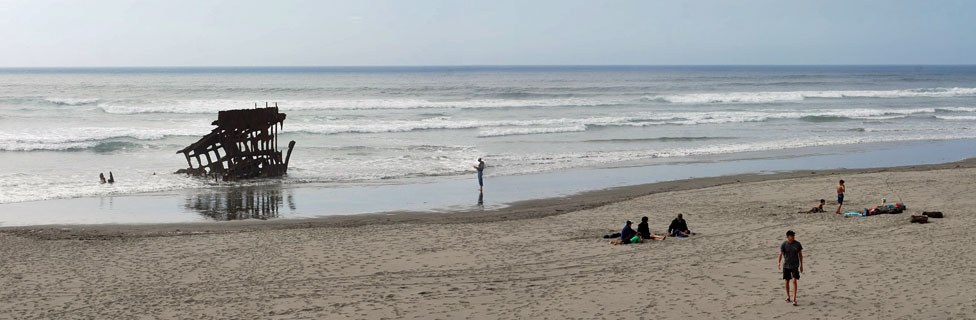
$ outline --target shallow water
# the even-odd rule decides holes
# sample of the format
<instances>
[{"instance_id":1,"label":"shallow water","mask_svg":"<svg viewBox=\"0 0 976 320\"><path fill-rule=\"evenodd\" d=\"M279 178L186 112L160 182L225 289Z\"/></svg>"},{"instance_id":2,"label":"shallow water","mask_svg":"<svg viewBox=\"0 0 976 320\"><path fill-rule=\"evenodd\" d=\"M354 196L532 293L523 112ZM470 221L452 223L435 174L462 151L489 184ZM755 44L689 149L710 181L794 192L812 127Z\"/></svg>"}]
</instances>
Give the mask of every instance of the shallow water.
<instances>
[{"instance_id":1,"label":"shallow water","mask_svg":"<svg viewBox=\"0 0 976 320\"><path fill-rule=\"evenodd\" d=\"M153 223L167 223L256 219L305 218L335 215L397 211L463 211L501 208L517 201L565 196L585 191L655 182L746 173L768 173L806 169L817 170L843 168L847 169L942 163L976 157L976 139L901 143L879 143L841 147L817 147L773 153L756 152L694 158L684 163L665 162L660 164L609 168L585 168L533 174L486 177L485 192L478 193L476 179L473 175L461 177L432 177L412 183L365 184L336 186L332 184L294 184L280 183L214 187L142 194L92 197L0 204L0 226L18 226L56 224ZM831 195L833 185L826 185L822 195L810 195L811 199L825 198Z\"/></svg>"}]
</instances>

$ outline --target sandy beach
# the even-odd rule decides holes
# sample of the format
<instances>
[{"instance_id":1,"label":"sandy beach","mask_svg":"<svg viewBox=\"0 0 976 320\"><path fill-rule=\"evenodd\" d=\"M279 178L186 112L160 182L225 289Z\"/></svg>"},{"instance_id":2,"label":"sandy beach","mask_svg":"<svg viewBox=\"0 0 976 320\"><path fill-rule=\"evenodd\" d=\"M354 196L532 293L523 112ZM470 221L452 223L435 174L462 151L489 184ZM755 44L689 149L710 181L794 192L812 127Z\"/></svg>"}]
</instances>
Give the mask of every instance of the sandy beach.
<instances>
[{"instance_id":1,"label":"sandy beach","mask_svg":"<svg viewBox=\"0 0 976 320\"><path fill-rule=\"evenodd\" d=\"M570 197L523 202L502 210L480 212L375 214L311 219L183 224L28 227L0 229L0 319L395 319L528 319L783 318L798 319L881 318L885 319L976 318L976 267L976 251L973 247L976 199L971 196L976 180L976 160L937 165L857 170L805 171L764 175L744 175L677 181L596 191ZM682 213L697 236L623 246L610 246L602 235L618 231L625 220L649 216L652 232L663 233L671 219ZM780 269L775 266L778 248L791 228L804 246L805 270L800 280L798 308L786 303ZM829 213L836 208L833 188L839 178L847 181L846 210L876 206L882 198L908 205L906 214L863 217L799 213L825 197ZM910 224L909 216L923 211L943 211L947 216L927 224Z\"/></svg>"}]
</instances>

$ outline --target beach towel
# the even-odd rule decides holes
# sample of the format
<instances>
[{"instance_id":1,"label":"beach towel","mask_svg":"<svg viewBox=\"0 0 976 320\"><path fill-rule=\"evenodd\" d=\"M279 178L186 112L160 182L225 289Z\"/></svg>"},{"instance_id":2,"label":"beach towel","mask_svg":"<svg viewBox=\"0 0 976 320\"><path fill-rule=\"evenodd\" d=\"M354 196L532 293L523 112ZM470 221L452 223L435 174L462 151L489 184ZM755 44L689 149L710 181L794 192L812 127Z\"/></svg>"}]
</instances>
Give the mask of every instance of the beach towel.
<instances>
[{"instance_id":1,"label":"beach towel","mask_svg":"<svg viewBox=\"0 0 976 320\"><path fill-rule=\"evenodd\" d=\"M864 213L862 212L851 211L850 211L843 213L846 215L851 215L864 216L868 216Z\"/></svg>"}]
</instances>

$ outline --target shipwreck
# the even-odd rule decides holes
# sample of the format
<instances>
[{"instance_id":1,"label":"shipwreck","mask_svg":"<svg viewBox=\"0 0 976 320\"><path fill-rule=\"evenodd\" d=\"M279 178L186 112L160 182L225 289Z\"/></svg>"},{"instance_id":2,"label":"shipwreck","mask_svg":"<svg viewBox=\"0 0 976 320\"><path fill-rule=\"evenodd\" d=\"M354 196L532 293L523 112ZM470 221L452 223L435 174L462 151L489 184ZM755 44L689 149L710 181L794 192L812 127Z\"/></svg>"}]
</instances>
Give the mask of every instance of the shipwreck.
<instances>
[{"instance_id":1,"label":"shipwreck","mask_svg":"<svg viewBox=\"0 0 976 320\"><path fill-rule=\"evenodd\" d=\"M184 154L189 167L176 172L229 181L253 178L279 177L287 173L288 164L296 141L289 141L284 158L279 150L278 133L282 127L287 114L278 112L278 106L273 107L219 111L217 120L212 123L216 128L196 142L177 152Z\"/></svg>"}]
</instances>

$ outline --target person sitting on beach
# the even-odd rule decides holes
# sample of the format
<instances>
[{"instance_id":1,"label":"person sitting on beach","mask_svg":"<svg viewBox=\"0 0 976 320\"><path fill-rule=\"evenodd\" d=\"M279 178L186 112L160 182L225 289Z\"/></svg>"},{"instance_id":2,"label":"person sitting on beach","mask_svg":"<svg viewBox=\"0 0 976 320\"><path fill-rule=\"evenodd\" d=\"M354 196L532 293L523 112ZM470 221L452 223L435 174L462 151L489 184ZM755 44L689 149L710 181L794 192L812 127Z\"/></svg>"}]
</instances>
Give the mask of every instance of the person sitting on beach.
<instances>
[{"instance_id":1,"label":"person sitting on beach","mask_svg":"<svg viewBox=\"0 0 976 320\"><path fill-rule=\"evenodd\" d=\"M106 181L110 184L113 184L115 181L113 173L110 171L109 179Z\"/></svg>"},{"instance_id":2,"label":"person sitting on beach","mask_svg":"<svg viewBox=\"0 0 976 320\"><path fill-rule=\"evenodd\" d=\"M644 216L641 220L642 222L638 224L638 230L637 228L638 233L642 239L662 240L666 240L666 236L661 236L654 234L650 233L649 228L648 221L648 217Z\"/></svg>"},{"instance_id":3,"label":"person sitting on beach","mask_svg":"<svg viewBox=\"0 0 976 320\"><path fill-rule=\"evenodd\" d=\"M668 228L668 234L674 236L689 236L694 235L688 228L685 220L683 219L682 214L679 214L676 219L672 221Z\"/></svg>"},{"instance_id":4,"label":"person sitting on beach","mask_svg":"<svg viewBox=\"0 0 976 320\"><path fill-rule=\"evenodd\" d=\"M823 208L825 204L825 199L820 199L820 202L818 206L812 208L811 210L807 211L801 211L797 213L821 213L825 212L824 208Z\"/></svg>"},{"instance_id":5,"label":"person sitting on beach","mask_svg":"<svg viewBox=\"0 0 976 320\"><path fill-rule=\"evenodd\" d=\"M106 183L106 179L103 173L101 173L99 174L100 182L101 184L105 184Z\"/></svg>"},{"instance_id":6,"label":"person sitting on beach","mask_svg":"<svg viewBox=\"0 0 976 320\"><path fill-rule=\"evenodd\" d=\"M637 243L641 241L640 235L631 226L633 221L627 220L625 225L621 232L621 240L613 240L608 243L616 245L624 244Z\"/></svg>"}]
</instances>

